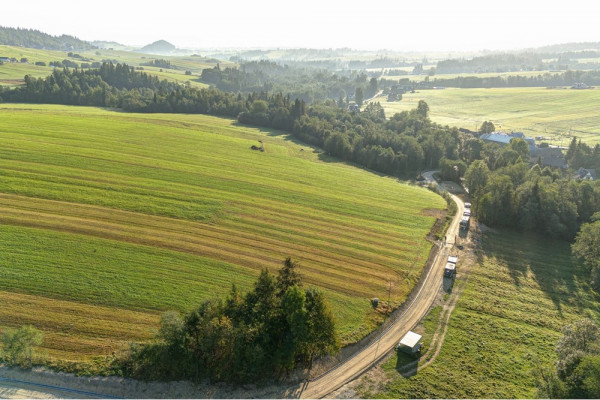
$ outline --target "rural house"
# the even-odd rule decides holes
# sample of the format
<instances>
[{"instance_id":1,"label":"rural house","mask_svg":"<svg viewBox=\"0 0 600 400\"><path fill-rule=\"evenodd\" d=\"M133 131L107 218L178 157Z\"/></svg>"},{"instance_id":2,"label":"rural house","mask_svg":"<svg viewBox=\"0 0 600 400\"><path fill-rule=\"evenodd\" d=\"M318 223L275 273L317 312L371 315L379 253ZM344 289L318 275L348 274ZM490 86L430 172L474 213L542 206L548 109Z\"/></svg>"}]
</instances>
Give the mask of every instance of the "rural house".
<instances>
[{"instance_id":1,"label":"rural house","mask_svg":"<svg viewBox=\"0 0 600 400\"><path fill-rule=\"evenodd\" d=\"M592 180L592 181L596 179L596 174L595 169L587 169L580 167L577 171L574 176L575 179L588 180Z\"/></svg>"},{"instance_id":2,"label":"rural house","mask_svg":"<svg viewBox=\"0 0 600 400\"><path fill-rule=\"evenodd\" d=\"M502 132L495 132L487 134L481 134L480 139L485 141L492 142L500 144L509 144L511 139L515 138L524 139L528 143L530 150L535 147L535 139L526 136L521 132L512 132L509 134Z\"/></svg>"}]
</instances>

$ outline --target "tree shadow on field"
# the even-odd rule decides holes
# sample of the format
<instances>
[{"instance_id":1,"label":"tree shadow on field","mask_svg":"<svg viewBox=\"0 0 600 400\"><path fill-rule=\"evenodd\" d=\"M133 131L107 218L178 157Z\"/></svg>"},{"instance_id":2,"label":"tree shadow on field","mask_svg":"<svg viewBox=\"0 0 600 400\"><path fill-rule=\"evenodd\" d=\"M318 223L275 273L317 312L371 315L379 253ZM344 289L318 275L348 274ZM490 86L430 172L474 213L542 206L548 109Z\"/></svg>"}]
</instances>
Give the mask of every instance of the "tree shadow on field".
<instances>
[{"instance_id":1,"label":"tree shadow on field","mask_svg":"<svg viewBox=\"0 0 600 400\"><path fill-rule=\"evenodd\" d=\"M488 257L495 258L498 263L506 266L515 286L520 287L523 281L527 280L530 273L541 289L553 302L560 316L562 316L562 304L567 302L572 303L573 299L578 298L573 294L578 290L576 279L581 266L571 257L570 244L565 241L551 239L537 234L525 233L504 230L497 232L486 232L482 241L483 249ZM581 308L582 304L577 304L577 308Z\"/></svg>"}]
</instances>

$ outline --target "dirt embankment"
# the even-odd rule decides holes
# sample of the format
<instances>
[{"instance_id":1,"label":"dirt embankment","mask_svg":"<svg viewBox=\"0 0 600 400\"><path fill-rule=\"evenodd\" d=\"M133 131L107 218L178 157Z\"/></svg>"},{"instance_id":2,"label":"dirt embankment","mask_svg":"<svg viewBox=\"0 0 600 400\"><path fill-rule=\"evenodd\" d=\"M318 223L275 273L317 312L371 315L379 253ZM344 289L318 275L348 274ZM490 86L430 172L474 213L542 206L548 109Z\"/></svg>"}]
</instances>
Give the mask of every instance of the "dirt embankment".
<instances>
[{"instance_id":1,"label":"dirt embankment","mask_svg":"<svg viewBox=\"0 0 600 400\"><path fill-rule=\"evenodd\" d=\"M0 365L0 377L46 385L55 386L95 393L100 396L90 396L75 392L56 390L31 385L0 381L0 398L96 398L104 396L111 396L125 398L254 398L284 398L295 397L296 388L276 385L260 387L253 385L247 385L240 387L235 387L225 384L195 384L188 381L164 382L143 382L130 379L114 377L77 377L72 374L50 371L43 368L35 368L30 371Z\"/></svg>"}]
</instances>

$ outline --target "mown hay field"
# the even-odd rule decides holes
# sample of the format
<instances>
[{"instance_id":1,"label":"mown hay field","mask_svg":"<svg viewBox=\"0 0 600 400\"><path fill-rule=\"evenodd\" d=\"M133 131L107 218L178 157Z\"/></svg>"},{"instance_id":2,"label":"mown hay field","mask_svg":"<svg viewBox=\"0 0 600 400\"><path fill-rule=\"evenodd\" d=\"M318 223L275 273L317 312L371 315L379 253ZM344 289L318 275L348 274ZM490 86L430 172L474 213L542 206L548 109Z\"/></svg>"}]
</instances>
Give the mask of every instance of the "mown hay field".
<instances>
[{"instance_id":1,"label":"mown hay field","mask_svg":"<svg viewBox=\"0 0 600 400\"><path fill-rule=\"evenodd\" d=\"M118 350L130 341L150 338L164 310L188 311L207 298L226 295L232 283L247 291L263 267L275 272L287 255L300 262L306 284L321 288L332 306L344 343L352 342L367 334L382 317L369 305L372 297L387 299L390 280L392 304L400 304L417 281L432 245L425 239L439 210L445 208L444 200L432 192L337 161L323 155L320 150L298 143L280 132L238 125L234 120L199 115L131 114L97 108L47 105L0 104L0 297L2 301L0 327L34 324L45 332L45 350L51 358L77 360ZM249 149L263 142L264 152Z\"/></svg>"},{"instance_id":2,"label":"mown hay field","mask_svg":"<svg viewBox=\"0 0 600 400\"><path fill-rule=\"evenodd\" d=\"M395 113L415 108L419 100L425 100L430 108L430 116L433 121L445 125L477 130L484 121L492 121L498 130L509 132L513 130L522 132L531 137L543 136L548 139L541 140L557 145L568 146L573 135L591 145L600 144L600 115L597 110L600 99L600 89L589 89L581 90L562 88L524 88L515 88L465 89L449 88L441 90L419 90L415 93L406 93L400 102L387 102L385 97L374 99L381 102L388 118Z\"/></svg>"},{"instance_id":3,"label":"mown hay field","mask_svg":"<svg viewBox=\"0 0 600 400\"><path fill-rule=\"evenodd\" d=\"M391 358L384 367L391 379L382 393L368 393L368 397L385 398L538 398L533 372L538 365L552 365L556 358L554 350L563 326L585 317L598 321L600 317L600 299L590 290L588 273L571 256L569 243L505 231L485 234L483 238L483 252L478 263L473 268L464 291L461 295L451 317L441 352L431 365L408 378L401 375L397 357ZM436 327L425 328L432 332Z\"/></svg>"}]
</instances>

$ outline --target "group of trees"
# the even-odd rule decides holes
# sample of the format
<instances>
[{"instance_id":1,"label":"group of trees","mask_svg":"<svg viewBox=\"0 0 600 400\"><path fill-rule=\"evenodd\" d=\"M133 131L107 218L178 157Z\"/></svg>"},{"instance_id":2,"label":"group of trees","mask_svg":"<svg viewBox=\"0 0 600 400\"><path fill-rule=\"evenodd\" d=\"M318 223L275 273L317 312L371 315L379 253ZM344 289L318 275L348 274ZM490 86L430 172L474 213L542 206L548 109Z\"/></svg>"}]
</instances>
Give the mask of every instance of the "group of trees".
<instances>
[{"instance_id":1,"label":"group of trees","mask_svg":"<svg viewBox=\"0 0 600 400\"><path fill-rule=\"evenodd\" d=\"M133 376L148 379L189 379L197 381L203 379L240 383L261 381L280 377L297 367L310 368L313 358L337 352L339 347L334 318L321 293L313 288L304 289L297 268L297 264L288 257L276 277L265 269L261 273L250 292L242 294L233 286L226 300L214 299L205 301L197 308L183 317L173 312L163 314L159 334L155 343L133 347L131 357L125 362L125 369Z\"/></svg>"},{"instance_id":2,"label":"group of trees","mask_svg":"<svg viewBox=\"0 0 600 400\"><path fill-rule=\"evenodd\" d=\"M0 90L0 101L65 104L72 105L84 105L121 108L125 110L138 112L201 113L234 117L246 109L247 102L240 96L211 89L198 89L159 79L155 76L140 72L125 64L103 63L99 68L88 70L68 69L70 68L55 69L51 75L45 78L34 78L29 75L25 76L25 86L12 89Z\"/></svg>"},{"instance_id":3,"label":"group of trees","mask_svg":"<svg viewBox=\"0 0 600 400\"><path fill-rule=\"evenodd\" d=\"M583 143L574 136L565 155L565 157L570 167L575 170L579 169L580 167L600 170L600 144L596 144L593 148L585 143Z\"/></svg>"},{"instance_id":4,"label":"group of trees","mask_svg":"<svg viewBox=\"0 0 600 400\"><path fill-rule=\"evenodd\" d=\"M596 85L600 85L600 72L597 70L584 71L578 70L567 70L567 71L555 73L547 72L532 76L519 75L479 77L475 75L471 76L459 76L452 78L436 78L428 80L429 87L439 86L446 87L469 88L492 88L515 87L540 87L563 86L569 86L581 82L591 86Z\"/></svg>"},{"instance_id":5,"label":"group of trees","mask_svg":"<svg viewBox=\"0 0 600 400\"><path fill-rule=\"evenodd\" d=\"M464 175L466 185L473 200L473 207L479 220L490 226L515 228L520 230L537 232L552 237L573 240L581 224L589 221L594 213L600 209L600 186L595 182L574 180L567 173L537 164L530 168L529 159L529 150L526 142L522 139L512 139L509 145L504 147L489 145L483 146L478 158L470 164Z\"/></svg>"},{"instance_id":6,"label":"group of trees","mask_svg":"<svg viewBox=\"0 0 600 400\"><path fill-rule=\"evenodd\" d=\"M153 59L153 60L145 62L140 63L140 65L145 66L150 66L167 69L178 69L174 67L171 64L170 60L160 59Z\"/></svg>"},{"instance_id":7,"label":"group of trees","mask_svg":"<svg viewBox=\"0 0 600 400\"><path fill-rule=\"evenodd\" d=\"M425 168L437 168L441 158L455 159L459 157L459 133L457 129L440 126L431 122L428 116L428 106L422 100L416 109L396 114L387 121L381 104L374 103L367 105L362 113L353 113L338 107L333 101L307 106L299 100L286 103L281 96L273 96L267 101L261 102L258 108L254 102L248 111L239 115L240 122L249 123L283 129L291 129L293 135L304 142L321 147L329 154L364 166L371 169L398 176L410 176Z\"/></svg>"},{"instance_id":8,"label":"group of trees","mask_svg":"<svg viewBox=\"0 0 600 400\"><path fill-rule=\"evenodd\" d=\"M557 360L554 368L545 366L538 366L536 372L539 398L582 398L595 399L600 398L600 329L596 323L589 319L584 319L563 327L563 334L556 347Z\"/></svg>"},{"instance_id":9,"label":"group of trees","mask_svg":"<svg viewBox=\"0 0 600 400\"><path fill-rule=\"evenodd\" d=\"M591 222L582 225L572 246L573 253L578 257L583 260L585 266L589 269L591 277L591 286L598 292L600 292L600 212L596 212L591 218Z\"/></svg>"},{"instance_id":10,"label":"group of trees","mask_svg":"<svg viewBox=\"0 0 600 400\"><path fill-rule=\"evenodd\" d=\"M465 59L452 59L442 60L437 63L436 68L437 72L447 74L463 73L486 72L497 72L518 71L523 69L527 70L537 68L547 69L541 54L530 52L526 53L511 54L507 53L501 54L493 54Z\"/></svg>"},{"instance_id":11,"label":"group of trees","mask_svg":"<svg viewBox=\"0 0 600 400\"><path fill-rule=\"evenodd\" d=\"M296 67L263 60L259 61L242 62L238 68L221 68L219 64L213 68L203 69L199 81L215 86L219 90L247 95L252 93L261 92L284 93L294 99L298 99L310 104L316 101L335 100L346 105L353 99L357 92L361 93L363 99L371 97L377 93L379 81L375 78L369 78L365 73L349 71L343 72L331 72L324 69L309 67Z\"/></svg>"},{"instance_id":12,"label":"group of trees","mask_svg":"<svg viewBox=\"0 0 600 400\"><path fill-rule=\"evenodd\" d=\"M16 46L39 49L56 50L72 50L70 49L86 50L96 48L92 44L78 39L72 36L67 35L55 36L49 35L38 30L16 28L4 27L0 27L0 43L5 45Z\"/></svg>"}]
</instances>

